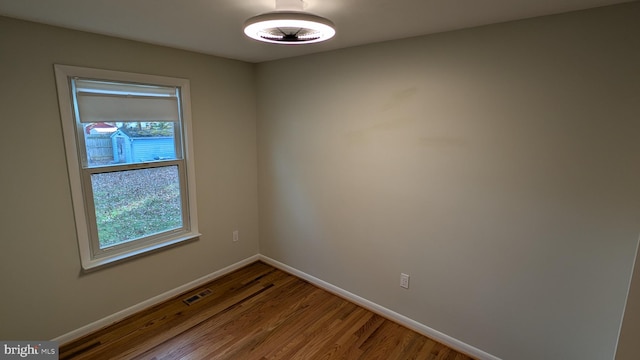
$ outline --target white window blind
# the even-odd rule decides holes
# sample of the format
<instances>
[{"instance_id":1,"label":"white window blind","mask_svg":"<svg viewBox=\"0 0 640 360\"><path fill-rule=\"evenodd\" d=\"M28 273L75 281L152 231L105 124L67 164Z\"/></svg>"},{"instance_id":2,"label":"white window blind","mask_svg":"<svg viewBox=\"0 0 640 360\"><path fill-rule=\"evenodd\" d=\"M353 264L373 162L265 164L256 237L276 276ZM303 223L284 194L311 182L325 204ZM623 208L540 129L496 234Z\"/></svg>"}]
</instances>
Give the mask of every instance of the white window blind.
<instances>
[{"instance_id":1,"label":"white window blind","mask_svg":"<svg viewBox=\"0 0 640 360\"><path fill-rule=\"evenodd\" d=\"M179 122L179 98L178 89L174 87L152 86L142 86L137 84L115 83L83 79L74 79L73 84L76 95L79 118L81 123L106 122L121 122L156 121Z\"/></svg>"}]
</instances>

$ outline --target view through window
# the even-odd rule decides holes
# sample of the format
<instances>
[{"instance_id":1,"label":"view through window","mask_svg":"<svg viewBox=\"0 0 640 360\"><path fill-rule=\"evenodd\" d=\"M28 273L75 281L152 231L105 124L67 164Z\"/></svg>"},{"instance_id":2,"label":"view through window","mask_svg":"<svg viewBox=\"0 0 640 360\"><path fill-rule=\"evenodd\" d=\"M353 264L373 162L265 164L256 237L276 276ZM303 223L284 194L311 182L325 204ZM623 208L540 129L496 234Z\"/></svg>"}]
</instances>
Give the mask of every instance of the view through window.
<instances>
[{"instance_id":1,"label":"view through window","mask_svg":"<svg viewBox=\"0 0 640 360\"><path fill-rule=\"evenodd\" d=\"M197 236L192 162L190 158L189 138L190 118L185 118L185 92L189 92L187 80L64 66L56 66L62 117L79 239L84 267L90 267L124 258Z\"/></svg>"}]
</instances>

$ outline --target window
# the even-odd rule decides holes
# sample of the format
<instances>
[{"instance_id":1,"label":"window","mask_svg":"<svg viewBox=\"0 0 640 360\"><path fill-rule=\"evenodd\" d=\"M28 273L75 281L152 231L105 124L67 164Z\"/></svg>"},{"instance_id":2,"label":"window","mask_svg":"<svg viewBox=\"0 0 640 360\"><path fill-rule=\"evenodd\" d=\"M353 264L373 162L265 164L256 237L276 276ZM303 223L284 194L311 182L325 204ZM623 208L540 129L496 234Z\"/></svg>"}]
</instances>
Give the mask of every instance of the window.
<instances>
[{"instance_id":1,"label":"window","mask_svg":"<svg viewBox=\"0 0 640 360\"><path fill-rule=\"evenodd\" d=\"M83 268L87 270L198 237L193 154L191 144L189 80L59 65L55 65L55 70L79 247Z\"/></svg>"}]
</instances>

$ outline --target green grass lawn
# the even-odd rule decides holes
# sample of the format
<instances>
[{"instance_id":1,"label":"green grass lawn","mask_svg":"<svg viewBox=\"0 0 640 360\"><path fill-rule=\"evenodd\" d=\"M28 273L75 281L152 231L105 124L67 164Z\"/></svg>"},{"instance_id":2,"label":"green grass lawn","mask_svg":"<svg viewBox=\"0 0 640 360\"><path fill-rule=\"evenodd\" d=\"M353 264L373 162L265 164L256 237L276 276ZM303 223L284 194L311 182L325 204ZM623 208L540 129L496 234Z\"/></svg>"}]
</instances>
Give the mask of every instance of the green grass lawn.
<instances>
[{"instance_id":1,"label":"green grass lawn","mask_svg":"<svg viewBox=\"0 0 640 360\"><path fill-rule=\"evenodd\" d=\"M96 174L92 175L92 183L97 224L100 247L103 248L150 235L182 227L182 218L179 179L177 165L164 167Z\"/></svg>"}]
</instances>

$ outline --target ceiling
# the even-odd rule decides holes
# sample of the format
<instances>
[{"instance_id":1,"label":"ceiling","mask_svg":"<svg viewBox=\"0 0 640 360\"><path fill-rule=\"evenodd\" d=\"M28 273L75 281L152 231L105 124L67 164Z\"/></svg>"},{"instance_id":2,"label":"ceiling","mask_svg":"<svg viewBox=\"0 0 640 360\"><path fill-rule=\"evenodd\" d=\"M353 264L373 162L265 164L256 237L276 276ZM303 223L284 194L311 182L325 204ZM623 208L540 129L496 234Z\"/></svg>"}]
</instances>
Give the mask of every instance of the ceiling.
<instances>
[{"instance_id":1,"label":"ceiling","mask_svg":"<svg viewBox=\"0 0 640 360\"><path fill-rule=\"evenodd\" d=\"M389 40L397 39L520 19L628 2L628 0L305 0L305 11L328 18L335 23L337 32L334 38L324 43L303 45L293 45L265 44L246 38L242 31L243 22L250 17L275 10L275 0L0 0L0 15L162 45L251 62L260 62Z\"/></svg>"}]
</instances>

